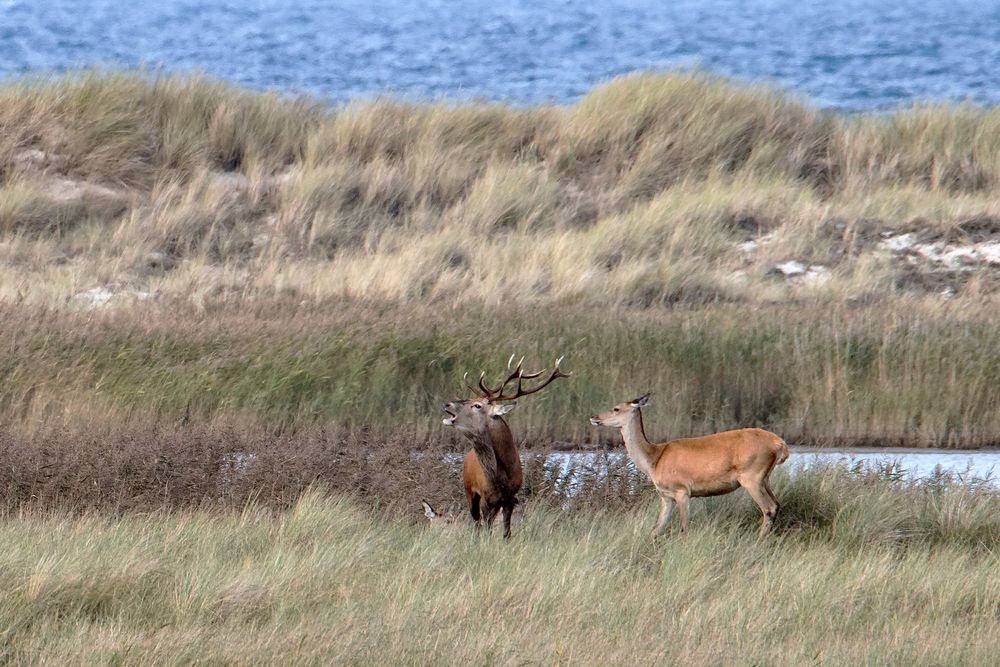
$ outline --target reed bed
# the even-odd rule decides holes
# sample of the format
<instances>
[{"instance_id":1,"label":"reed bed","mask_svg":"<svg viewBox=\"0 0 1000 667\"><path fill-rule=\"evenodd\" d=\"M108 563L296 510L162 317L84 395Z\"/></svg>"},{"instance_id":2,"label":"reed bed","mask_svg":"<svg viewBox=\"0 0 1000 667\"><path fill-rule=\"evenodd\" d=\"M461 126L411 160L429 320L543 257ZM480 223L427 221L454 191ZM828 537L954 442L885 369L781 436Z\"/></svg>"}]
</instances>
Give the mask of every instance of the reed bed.
<instances>
[{"instance_id":1,"label":"reed bed","mask_svg":"<svg viewBox=\"0 0 1000 667\"><path fill-rule=\"evenodd\" d=\"M312 304L267 302L253 306L228 302L201 308L185 302L143 304L107 311L67 312L12 305L1 310L6 326L0 330L0 415L10 431L29 433L54 429L171 427L188 421L241 424L240 428L286 434L313 427L410 433L416 441L446 438L440 419L440 402L466 396L462 373L499 375L512 351L526 356L530 367L545 367L562 354L572 376L520 405L509 419L517 438L541 442L599 443L612 436L589 426L588 415L650 390L655 394L646 422L652 435L674 437L746 426L770 427L791 443L979 447L1000 444L1000 399L992 387L1000 373L1000 342L992 313L953 302L914 300L896 306L801 303L797 308L729 306L598 312L585 308L454 308L447 311L349 300Z\"/></svg>"}]
</instances>

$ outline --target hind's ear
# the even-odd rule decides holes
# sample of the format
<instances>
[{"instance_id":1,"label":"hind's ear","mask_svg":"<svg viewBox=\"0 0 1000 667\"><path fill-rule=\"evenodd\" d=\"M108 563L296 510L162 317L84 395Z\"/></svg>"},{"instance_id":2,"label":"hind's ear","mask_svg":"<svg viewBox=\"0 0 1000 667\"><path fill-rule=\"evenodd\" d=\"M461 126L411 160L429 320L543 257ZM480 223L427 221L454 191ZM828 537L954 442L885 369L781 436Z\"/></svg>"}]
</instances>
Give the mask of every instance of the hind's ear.
<instances>
[{"instance_id":1,"label":"hind's ear","mask_svg":"<svg viewBox=\"0 0 1000 667\"><path fill-rule=\"evenodd\" d=\"M630 404L633 408L640 408L645 406L648 404L651 393L646 393L646 394L631 401Z\"/></svg>"},{"instance_id":2,"label":"hind's ear","mask_svg":"<svg viewBox=\"0 0 1000 667\"><path fill-rule=\"evenodd\" d=\"M421 500L421 504L423 508L425 516L429 519L437 518L438 515L426 500Z\"/></svg>"}]
</instances>

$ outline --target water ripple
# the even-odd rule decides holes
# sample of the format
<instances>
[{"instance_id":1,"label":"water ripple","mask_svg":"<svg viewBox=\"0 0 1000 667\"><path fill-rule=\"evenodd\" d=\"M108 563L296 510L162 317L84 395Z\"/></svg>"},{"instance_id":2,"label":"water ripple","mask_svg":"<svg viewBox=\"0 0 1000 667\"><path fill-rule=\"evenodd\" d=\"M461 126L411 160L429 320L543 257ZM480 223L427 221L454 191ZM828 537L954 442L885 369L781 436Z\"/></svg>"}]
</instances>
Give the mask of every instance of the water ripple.
<instances>
[{"instance_id":1,"label":"water ripple","mask_svg":"<svg viewBox=\"0 0 1000 667\"><path fill-rule=\"evenodd\" d=\"M291 88L335 100L389 92L411 98L491 99L525 103L574 101L596 83L628 71L697 66L745 80L765 80L814 99L820 106L857 110L899 106L915 100L971 100L982 103L1000 103L1000 4L968 0L805 2L801 0L627 1L582 6L567 0L542 0L496 3L431 0L320 1L164 0L157 3L124 3L107 0L0 1L0 76L70 70L85 67L154 67L169 71L202 71L255 88Z\"/></svg>"}]
</instances>

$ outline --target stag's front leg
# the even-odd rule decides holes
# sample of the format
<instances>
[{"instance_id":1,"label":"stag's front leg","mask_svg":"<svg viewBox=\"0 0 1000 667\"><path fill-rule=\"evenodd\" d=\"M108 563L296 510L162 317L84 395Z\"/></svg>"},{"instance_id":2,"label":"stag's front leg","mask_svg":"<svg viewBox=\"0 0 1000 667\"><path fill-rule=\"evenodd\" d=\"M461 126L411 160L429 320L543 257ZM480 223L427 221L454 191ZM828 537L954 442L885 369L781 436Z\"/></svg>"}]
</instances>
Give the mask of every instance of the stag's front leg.
<instances>
[{"instance_id":1,"label":"stag's front leg","mask_svg":"<svg viewBox=\"0 0 1000 667\"><path fill-rule=\"evenodd\" d=\"M470 498L470 513L476 527L478 527L481 522L481 498L477 493Z\"/></svg>"},{"instance_id":2,"label":"stag's front leg","mask_svg":"<svg viewBox=\"0 0 1000 667\"><path fill-rule=\"evenodd\" d=\"M488 529L492 528L495 519L501 508L500 504L488 504L486 507L484 519L485 519L485 524Z\"/></svg>"},{"instance_id":3,"label":"stag's front leg","mask_svg":"<svg viewBox=\"0 0 1000 667\"><path fill-rule=\"evenodd\" d=\"M511 539L511 526L512 516L514 509L514 502L503 505L503 515L504 537L506 539Z\"/></svg>"}]
</instances>

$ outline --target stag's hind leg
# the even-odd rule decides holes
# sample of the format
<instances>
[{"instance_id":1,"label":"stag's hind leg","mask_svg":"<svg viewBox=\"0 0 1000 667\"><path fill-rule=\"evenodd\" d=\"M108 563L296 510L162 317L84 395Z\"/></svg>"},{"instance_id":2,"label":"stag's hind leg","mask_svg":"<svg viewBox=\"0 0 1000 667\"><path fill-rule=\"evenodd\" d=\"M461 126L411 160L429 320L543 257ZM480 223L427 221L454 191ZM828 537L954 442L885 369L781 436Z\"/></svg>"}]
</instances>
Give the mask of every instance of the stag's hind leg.
<instances>
[{"instance_id":1,"label":"stag's hind leg","mask_svg":"<svg viewBox=\"0 0 1000 667\"><path fill-rule=\"evenodd\" d=\"M493 523L497 515L500 511L502 505L487 503L484 512L484 517L485 523L488 528L492 528Z\"/></svg>"}]
</instances>

